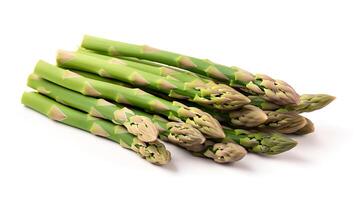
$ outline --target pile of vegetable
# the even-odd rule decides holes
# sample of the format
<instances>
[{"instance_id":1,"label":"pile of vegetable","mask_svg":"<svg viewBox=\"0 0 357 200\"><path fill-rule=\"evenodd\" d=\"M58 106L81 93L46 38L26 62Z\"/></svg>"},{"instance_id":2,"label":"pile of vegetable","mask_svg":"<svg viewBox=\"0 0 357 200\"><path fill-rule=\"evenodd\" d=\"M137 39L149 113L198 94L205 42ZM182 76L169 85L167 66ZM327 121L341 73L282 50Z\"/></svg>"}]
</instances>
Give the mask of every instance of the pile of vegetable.
<instances>
[{"instance_id":1,"label":"pile of vegetable","mask_svg":"<svg viewBox=\"0 0 357 200\"><path fill-rule=\"evenodd\" d=\"M59 50L57 56L57 64L53 65L41 60L37 63L33 73L29 75L27 85L35 90L34 92L25 92L22 97L22 103L54 120L86 131L93 134L116 142L125 148L132 150L149 162L159 165L167 164L171 159L171 154L162 142L169 142L189 151L194 155L211 159L219 163L228 163L240 160L249 152L265 155L275 155L288 151L296 146L297 142L288 136L295 135L304 135L314 132L313 122L300 114L320 110L336 98L326 94L307 94L299 95L288 83L260 74L253 74L241 68L224 66L205 59L200 59L154 48L146 45L141 46L85 35L80 48L74 52Z\"/></svg>"}]
</instances>

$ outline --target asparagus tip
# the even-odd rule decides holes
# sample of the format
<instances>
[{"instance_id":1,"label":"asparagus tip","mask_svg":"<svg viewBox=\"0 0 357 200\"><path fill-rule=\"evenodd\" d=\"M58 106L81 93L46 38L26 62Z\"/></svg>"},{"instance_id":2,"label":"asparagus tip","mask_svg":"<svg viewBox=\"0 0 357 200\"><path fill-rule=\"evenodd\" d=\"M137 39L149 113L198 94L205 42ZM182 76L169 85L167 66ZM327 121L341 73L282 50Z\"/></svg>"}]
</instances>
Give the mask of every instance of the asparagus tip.
<instances>
[{"instance_id":1,"label":"asparagus tip","mask_svg":"<svg viewBox=\"0 0 357 200\"><path fill-rule=\"evenodd\" d=\"M260 142L265 145L264 146L268 147L269 150L262 154L273 155L274 155L282 153L287 151L293 148L298 144L297 141L285 136L278 133L273 133L271 136L264 139Z\"/></svg>"},{"instance_id":2,"label":"asparagus tip","mask_svg":"<svg viewBox=\"0 0 357 200\"><path fill-rule=\"evenodd\" d=\"M202 132L204 134L209 137L216 138L224 138L225 134L219 122L209 114L199 109L198 108L185 106L185 105L178 102L174 102L174 106L175 105L181 106L180 107L177 112L179 116L186 118L186 123L190 124L195 128Z\"/></svg>"},{"instance_id":3,"label":"asparagus tip","mask_svg":"<svg viewBox=\"0 0 357 200\"><path fill-rule=\"evenodd\" d=\"M212 148L207 150L204 154L207 157L212 158L215 162L220 163L228 163L237 161L242 159L247 153L247 151L241 146L237 144L233 143L215 143Z\"/></svg>"},{"instance_id":4,"label":"asparagus tip","mask_svg":"<svg viewBox=\"0 0 357 200\"><path fill-rule=\"evenodd\" d=\"M206 99L208 95L210 96L208 102L211 103L214 108L221 110L233 110L241 107L249 103L250 103L250 99L244 95L227 85L223 84L217 84L213 82L206 83L204 89L201 89L202 93L207 94L205 97L201 97Z\"/></svg>"},{"instance_id":5,"label":"asparagus tip","mask_svg":"<svg viewBox=\"0 0 357 200\"><path fill-rule=\"evenodd\" d=\"M168 139L168 140L173 143L186 148L192 146L194 146L202 144L205 142L205 138L200 131L199 131L193 127L189 124L181 122L170 122L168 123L167 124L169 132Z\"/></svg>"},{"instance_id":6,"label":"asparagus tip","mask_svg":"<svg viewBox=\"0 0 357 200\"><path fill-rule=\"evenodd\" d=\"M299 135L303 135L308 134L314 132L315 129L314 126L313 122L311 120L307 118L305 118L306 121L306 125L300 129L293 133L294 134Z\"/></svg>"},{"instance_id":7,"label":"asparagus tip","mask_svg":"<svg viewBox=\"0 0 357 200\"><path fill-rule=\"evenodd\" d=\"M167 150L163 144L157 141L152 142L148 143L145 143L135 138L132 144L131 149L138 153L139 155L148 161L154 164L159 165L164 165L168 163L171 159L171 153Z\"/></svg>"},{"instance_id":8,"label":"asparagus tip","mask_svg":"<svg viewBox=\"0 0 357 200\"><path fill-rule=\"evenodd\" d=\"M252 105L245 105L239 110L231 112L229 114L232 123L238 126L253 127L257 126L265 122L268 118L264 111L257 107Z\"/></svg>"},{"instance_id":9,"label":"asparagus tip","mask_svg":"<svg viewBox=\"0 0 357 200\"><path fill-rule=\"evenodd\" d=\"M158 136L158 130L156 127L149 118L143 116L135 115L133 116L131 116L128 121L124 123L124 126L127 128L128 132L129 132L137 136L141 141L148 142L152 142L156 140Z\"/></svg>"}]
</instances>

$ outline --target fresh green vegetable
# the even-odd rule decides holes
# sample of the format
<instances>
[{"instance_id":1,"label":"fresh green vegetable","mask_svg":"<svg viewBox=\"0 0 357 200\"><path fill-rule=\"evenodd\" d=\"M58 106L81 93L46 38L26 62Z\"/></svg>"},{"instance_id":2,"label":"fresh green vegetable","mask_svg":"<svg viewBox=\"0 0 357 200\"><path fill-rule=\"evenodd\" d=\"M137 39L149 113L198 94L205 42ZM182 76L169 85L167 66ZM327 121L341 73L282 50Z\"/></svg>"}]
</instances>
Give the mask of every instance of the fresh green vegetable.
<instances>
[{"instance_id":1,"label":"fresh green vegetable","mask_svg":"<svg viewBox=\"0 0 357 200\"><path fill-rule=\"evenodd\" d=\"M217 109L230 110L240 107L249 103L250 101L247 97L233 89L223 84L216 84L213 82L208 83L199 87L193 87L189 84L175 79L158 75L141 70L134 66L142 66L142 68L149 68L152 66L116 58L108 57L105 60L102 55L85 52L75 52L59 51L57 57L57 63L64 68L85 71L98 74L98 75L115 79L131 84L135 86L148 88L168 95L171 97L179 99L187 99L196 103L208 106L211 106Z\"/></svg>"},{"instance_id":2,"label":"fresh green vegetable","mask_svg":"<svg viewBox=\"0 0 357 200\"><path fill-rule=\"evenodd\" d=\"M240 160L244 157L246 156L247 152L243 147L235 143L231 142L218 142L218 143L208 140L203 144L192 147L186 149L190 151L196 156L210 158L216 162L219 163L228 163L235 162Z\"/></svg>"},{"instance_id":3,"label":"fresh green vegetable","mask_svg":"<svg viewBox=\"0 0 357 200\"><path fill-rule=\"evenodd\" d=\"M151 112L164 115L173 120L186 122L196 128L202 133L209 137L218 138L224 138L224 133L219 122L210 115L194 107L189 107L177 102L171 102L154 96L139 89L134 89L108 83L87 78L71 71L62 69L47 63L43 61L39 61L35 68L35 73L41 77L47 80L67 88L81 93L88 96L100 97L112 100L121 103L127 104L144 109Z\"/></svg>"},{"instance_id":4,"label":"fresh green vegetable","mask_svg":"<svg viewBox=\"0 0 357 200\"><path fill-rule=\"evenodd\" d=\"M42 94L56 100L56 101L82 111L88 113L92 116L105 119L111 120L113 123L125 126L129 132L137 136L141 140L145 142L151 142L156 140L158 136L158 131L156 127L149 118L140 115L136 115L130 108L124 107L119 108L115 105L103 99L99 99L87 96L81 94L65 88L45 80L41 78L35 74L31 74L28 79L27 85L35 89Z\"/></svg>"},{"instance_id":5,"label":"fresh green vegetable","mask_svg":"<svg viewBox=\"0 0 357 200\"><path fill-rule=\"evenodd\" d=\"M287 134L292 134L305 126L307 122L306 121L305 117L302 116L294 112L284 112L270 111L266 111L268 118L263 124L257 127L261 130L272 131Z\"/></svg>"},{"instance_id":6,"label":"fresh green vegetable","mask_svg":"<svg viewBox=\"0 0 357 200\"><path fill-rule=\"evenodd\" d=\"M157 141L153 142L142 142L135 136L129 133L123 126L115 125L102 119L96 118L71 108L58 103L40 94L33 92L29 93L24 93L22 97L22 103L27 106L45 115L49 118L62 123L84 130L98 136L110 139L124 147L132 150L148 161L155 164L162 165L166 164L171 160L170 152L166 150L165 146L161 143Z\"/></svg>"},{"instance_id":7,"label":"fresh green vegetable","mask_svg":"<svg viewBox=\"0 0 357 200\"><path fill-rule=\"evenodd\" d=\"M278 105L297 104L299 101L299 96L290 85L283 81L275 80L268 76L264 75L254 75L238 67L230 67L214 63L205 59L200 59L166 51L161 50L144 45L143 46L114 41L87 35L85 35L81 47L91 50L107 54L111 56L122 56L139 58L178 67L222 81L253 95L261 96L265 99Z\"/></svg>"},{"instance_id":8,"label":"fresh green vegetable","mask_svg":"<svg viewBox=\"0 0 357 200\"><path fill-rule=\"evenodd\" d=\"M277 133L266 133L254 131L249 131L241 129L233 129L235 130L225 128L224 130L226 134L226 141L233 141L242 146L250 152L266 155L274 155L282 153L287 151L291 149L297 145L297 142L284 135Z\"/></svg>"},{"instance_id":9,"label":"fresh green vegetable","mask_svg":"<svg viewBox=\"0 0 357 200\"><path fill-rule=\"evenodd\" d=\"M323 108L332 102L335 98L336 97L326 94L304 94L300 96L300 100L298 104L294 105L279 106L279 105L269 102L262 98L258 96L248 96L251 100L251 104L252 104L264 110L274 110L282 112L299 112L297 113L310 112L315 111Z\"/></svg>"}]
</instances>

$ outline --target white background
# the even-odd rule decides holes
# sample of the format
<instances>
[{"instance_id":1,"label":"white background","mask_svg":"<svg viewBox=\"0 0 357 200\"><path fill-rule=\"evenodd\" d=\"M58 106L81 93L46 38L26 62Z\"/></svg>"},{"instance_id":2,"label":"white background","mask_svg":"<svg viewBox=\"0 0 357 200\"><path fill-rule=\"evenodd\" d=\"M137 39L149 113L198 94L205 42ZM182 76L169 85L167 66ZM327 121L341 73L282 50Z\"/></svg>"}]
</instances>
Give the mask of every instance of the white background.
<instances>
[{"instance_id":1,"label":"white background","mask_svg":"<svg viewBox=\"0 0 357 200\"><path fill-rule=\"evenodd\" d=\"M355 199L356 163L356 85L357 25L357 7L354 1L335 0L261 1L192 1L179 0L175 1L121 1L117 0L92 2L88 1L23 1L13 0L0 2L1 123L0 140L0 199L130 199L134 198L177 199L321 199ZM337 96L337 100L325 109L308 115L316 123L316 133L303 137L298 137L299 145L288 153L270 158L249 154L243 161L230 165L220 165L204 159L195 158L172 145L167 145L173 155L172 163L164 167L154 166L114 143L89 135L84 132L55 123L21 105L20 96L26 89L26 79L39 58L53 63L58 48L73 50L79 46L82 34L90 34L133 43L144 44L213 60L228 65L237 65L254 72L266 73L274 77L286 80L301 93L328 93Z\"/></svg>"}]
</instances>

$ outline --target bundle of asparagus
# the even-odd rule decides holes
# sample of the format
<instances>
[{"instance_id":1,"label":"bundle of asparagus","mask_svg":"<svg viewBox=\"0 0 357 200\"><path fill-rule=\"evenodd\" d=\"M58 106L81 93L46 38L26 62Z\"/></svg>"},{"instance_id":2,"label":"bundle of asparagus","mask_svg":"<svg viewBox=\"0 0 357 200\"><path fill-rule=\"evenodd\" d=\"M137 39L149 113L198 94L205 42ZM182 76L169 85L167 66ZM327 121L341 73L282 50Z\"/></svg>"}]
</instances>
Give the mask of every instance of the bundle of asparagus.
<instances>
[{"instance_id":1,"label":"bundle of asparagus","mask_svg":"<svg viewBox=\"0 0 357 200\"><path fill-rule=\"evenodd\" d=\"M265 75L255 75L236 67L229 67L208 61L161 50L144 45L140 46L85 35L80 49L74 52L59 50L57 56L57 67L41 60L37 63L33 73L29 75L27 85L37 91L23 94L22 103L54 120L111 140L135 152L149 162L159 165L167 164L171 158L171 154L160 140L174 144L192 153L192 155L208 158L218 163L228 163L240 160L249 152L265 155L276 155L287 151L296 146L297 142L288 136L292 134L299 135L311 133L314 129L313 122L300 114L314 111L323 108L334 100L333 96L322 94L307 94L299 96L292 87L283 81L275 80Z\"/></svg>"}]
</instances>

